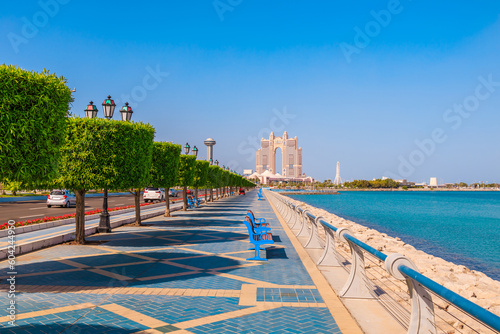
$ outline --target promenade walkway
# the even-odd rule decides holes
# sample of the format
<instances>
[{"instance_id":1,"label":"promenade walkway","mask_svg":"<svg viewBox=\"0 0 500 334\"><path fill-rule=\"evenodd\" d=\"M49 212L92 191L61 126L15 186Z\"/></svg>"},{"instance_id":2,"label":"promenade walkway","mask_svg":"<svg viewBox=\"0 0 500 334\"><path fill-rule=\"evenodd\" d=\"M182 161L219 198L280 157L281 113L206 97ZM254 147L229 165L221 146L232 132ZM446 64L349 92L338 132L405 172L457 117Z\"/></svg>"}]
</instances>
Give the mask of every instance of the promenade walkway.
<instances>
[{"instance_id":1,"label":"promenade walkway","mask_svg":"<svg viewBox=\"0 0 500 334\"><path fill-rule=\"evenodd\" d=\"M84 246L60 245L19 256L16 260L16 327L9 326L6 308L9 302L6 285L0 285L0 333L256 333L361 333L357 326L312 262L289 233L287 226L279 220L268 201L257 201L256 192L252 191L243 196L227 198L187 212L175 212L171 218L157 217L146 220L143 227L125 226L114 229L113 233L88 237L89 244ZM242 221L247 209L253 210L257 217L265 217L272 227L276 243L260 254L267 257L268 262L252 262L244 260L253 255L249 249L248 235ZM0 262L0 276L3 283L8 276L7 261Z\"/></svg>"}]
</instances>

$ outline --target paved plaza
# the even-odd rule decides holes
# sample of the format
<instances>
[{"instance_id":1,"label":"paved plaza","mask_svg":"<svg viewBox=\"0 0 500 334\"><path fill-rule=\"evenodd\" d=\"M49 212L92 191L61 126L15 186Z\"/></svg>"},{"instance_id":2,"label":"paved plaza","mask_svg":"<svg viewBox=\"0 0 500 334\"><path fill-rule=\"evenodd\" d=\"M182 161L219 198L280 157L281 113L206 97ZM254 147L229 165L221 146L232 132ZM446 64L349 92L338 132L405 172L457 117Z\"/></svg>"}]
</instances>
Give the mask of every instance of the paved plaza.
<instances>
[{"instance_id":1,"label":"paved plaza","mask_svg":"<svg viewBox=\"0 0 500 334\"><path fill-rule=\"evenodd\" d=\"M158 217L146 220L143 227L123 226L108 234L95 235L86 239L90 243L84 246L60 245L17 257L16 291L17 307L16 327L9 326L6 307L8 303L6 279L8 270L6 260L0 263L1 288L0 299L4 301L0 314L0 333L294 333L342 333L358 332L355 324L324 280L314 271L314 267L286 229L267 200L258 201L255 190L246 195L228 198L185 212L175 212L171 218ZM254 254L249 248L248 233L242 221L248 209L253 210L256 216L265 218L270 223L275 243L261 252L261 256L267 258L267 262L245 261Z\"/></svg>"}]
</instances>

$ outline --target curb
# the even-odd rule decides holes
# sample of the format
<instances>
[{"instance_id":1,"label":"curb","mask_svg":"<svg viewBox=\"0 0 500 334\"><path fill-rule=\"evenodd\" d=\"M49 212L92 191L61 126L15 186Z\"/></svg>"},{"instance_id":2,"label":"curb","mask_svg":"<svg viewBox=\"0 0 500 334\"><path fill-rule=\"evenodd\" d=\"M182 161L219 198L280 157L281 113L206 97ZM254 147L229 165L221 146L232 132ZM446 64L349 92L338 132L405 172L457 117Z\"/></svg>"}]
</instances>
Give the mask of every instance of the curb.
<instances>
[{"instance_id":1,"label":"curb","mask_svg":"<svg viewBox=\"0 0 500 334\"><path fill-rule=\"evenodd\" d=\"M66 218L68 219L56 220L52 221L43 223L29 225L20 227L16 227L15 231L17 235L25 233L49 228L54 227L75 223L75 218ZM109 212L109 215L112 216L116 215L135 211L135 207L126 209L113 211ZM85 221L95 219L99 217L100 213L96 214L90 215L85 215ZM155 208L160 205L165 206L165 202L160 202L162 203L152 204L144 207L148 208ZM8 229L3 229L5 230L0 230L0 238L8 236Z\"/></svg>"},{"instance_id":2,"label":"curb","mask_svg":"<svg viewBox=\"0 0 500 334\"><path fill-rule=\"evenodd\" d=\"M44 248L60 244L66 242L74 240L75 236L75 231L71 232L62 232L59 234L38 240L34 241L15 245L15 255L21 255ZM141 212L141 220L155 217L164 214L164 202L151 205L152 206L162 206L158 208L154 207L151 209L159 209L158 211L150 212L143 214ZM135 222L135 214L133 217L129 217L116 221L110 223L112 229L116 228L123 225ZM8 258L9 254L8 250L10 246L6 246L0 249L0 261ZM85 236L88 236L97 233L98 223L94 226L85 228ZM178 211L182 209L182 205L178 206L180 207L172 208L171 207L170 212ZM129 209L119 210L114 214L128 213L124 211ZM135 211L135 208L130 208L129 212ZM204 199L200 199L201 203L204 203ZM17 234L17 227L16 232Z\"/></svg>"}]
</instances>

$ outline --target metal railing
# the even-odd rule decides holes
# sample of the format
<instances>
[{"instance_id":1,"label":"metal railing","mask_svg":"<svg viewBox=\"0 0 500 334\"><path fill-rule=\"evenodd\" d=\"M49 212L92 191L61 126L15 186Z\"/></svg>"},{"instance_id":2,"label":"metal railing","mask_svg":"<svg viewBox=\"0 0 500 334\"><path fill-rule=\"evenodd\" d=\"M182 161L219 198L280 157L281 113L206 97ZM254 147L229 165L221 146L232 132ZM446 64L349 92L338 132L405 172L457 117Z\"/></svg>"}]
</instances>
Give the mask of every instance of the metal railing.
<instances>
[{"instance_id":1,"label":"metal railing","mask_svg":"<svg viewBox=\"0 0 500 334\"><path fill-rule=\"evenodd\" d=\"M350 275L339 293L340 297L353 298L377 299L388 312L411 334L430 333L500 333L500 317L483 308L419 273L415 264L405 256L395 253L387 255L356 238L347 227L336 227L329 223L322 217L315 217L312 213L289 201L286 197L271 191L267 191L268 196L292 231L299 239L306 240L302 245L307 249L323 249L322 254L316 264L323 266L343 267ZM341 243L349 245L350 254L344 250Z\"/></svg>"}]
</instances>

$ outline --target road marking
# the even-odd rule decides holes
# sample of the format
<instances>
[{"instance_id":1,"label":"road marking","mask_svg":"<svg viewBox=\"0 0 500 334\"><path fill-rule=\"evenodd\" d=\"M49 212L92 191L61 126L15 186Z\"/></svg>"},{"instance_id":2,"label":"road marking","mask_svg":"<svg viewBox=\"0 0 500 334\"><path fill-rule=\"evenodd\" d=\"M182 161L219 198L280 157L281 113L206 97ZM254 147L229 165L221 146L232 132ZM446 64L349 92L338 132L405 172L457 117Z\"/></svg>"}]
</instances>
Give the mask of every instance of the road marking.
<instances>
[{"instance_id":1,"label":"road marking","mask_svg":"<svg viewBox=\"0 0 500 334\"><path fill-rule=\"evenodd\" d=\"M44 209L48 208L45 206L44 207L30 208L28 209L31 210Z\"/></svg>"},{"instance_id":2,"label":"road marking","mask_svg":"<svg viewBox=\"0 0 500 334\"><path fill-rule=\"evenodd\" d=\"M39 214L37 215L33 215L27 216L19 217L20 219L32 217L41 216L44 214Z\"/></svg>"}]
</instances>

